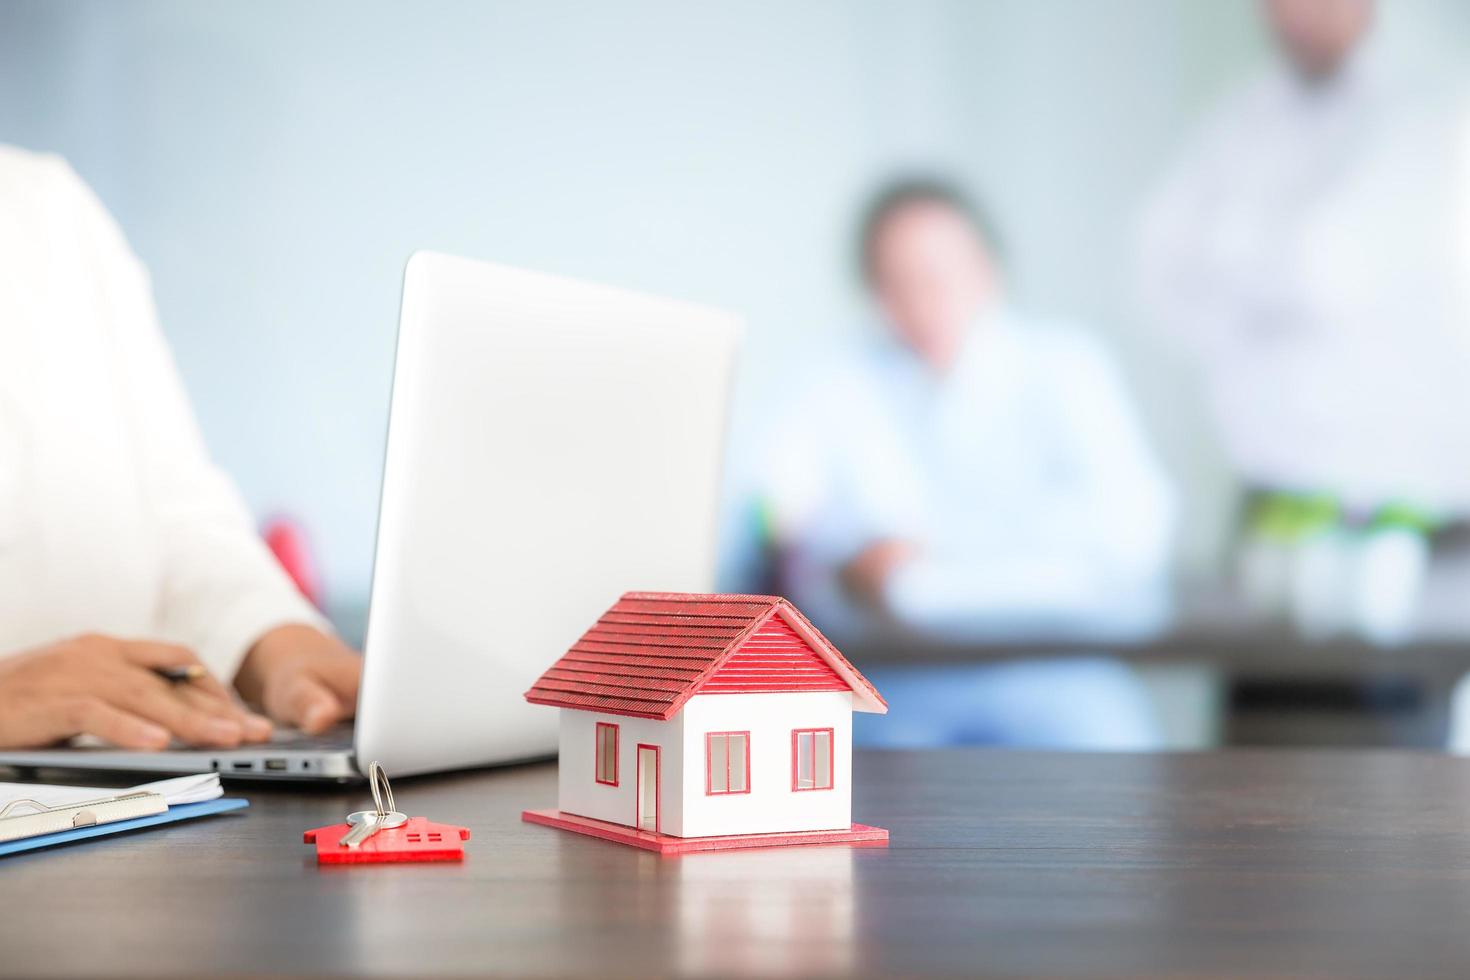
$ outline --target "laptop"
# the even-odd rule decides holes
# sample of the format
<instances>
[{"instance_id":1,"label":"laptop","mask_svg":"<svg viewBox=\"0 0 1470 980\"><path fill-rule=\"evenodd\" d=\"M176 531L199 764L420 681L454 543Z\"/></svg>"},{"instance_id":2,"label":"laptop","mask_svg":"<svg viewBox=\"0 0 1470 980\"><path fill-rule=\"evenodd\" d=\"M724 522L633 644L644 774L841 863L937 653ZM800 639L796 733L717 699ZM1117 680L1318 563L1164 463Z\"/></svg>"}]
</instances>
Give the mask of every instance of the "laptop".
<instances>
[{"instance_id":1,"label":"laptop","mask_svg":"<svg viewBox=\"0 0 1470 980\"><path fill-rule=\"evenodd\" d=\"M184 772L216 770L228 778L354 781L377 759L392 777L549 757L555 753L557 714L525 703L521 694L625 590L712 591L723 448L741 321L729 313L657 297L431 252L412 255L405 272L361 689L354 724L315 738L281 730L271 743L224 751L180 748L148 753L95 747L0 752L0 765Z\"/></svg>"}]
</instances>

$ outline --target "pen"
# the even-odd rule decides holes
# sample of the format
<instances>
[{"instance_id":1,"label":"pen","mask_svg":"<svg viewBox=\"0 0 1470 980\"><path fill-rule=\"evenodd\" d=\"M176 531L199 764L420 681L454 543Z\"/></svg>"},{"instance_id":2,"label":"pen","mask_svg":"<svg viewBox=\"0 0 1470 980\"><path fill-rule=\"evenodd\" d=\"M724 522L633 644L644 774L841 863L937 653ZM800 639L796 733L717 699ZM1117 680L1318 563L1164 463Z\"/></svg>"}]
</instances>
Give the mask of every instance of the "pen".
<instances>
[{"instance_id":1,"label":"pen","mask_svg":"<svg viewBox=\"0 0 1470 980\"><path fill-rule=\"evenodd\" d=\"M152 668L155 673L163 679L173 683L186 682L201 679L207 676L207 670L202 664L190 664L189 665Z\"/></svg>"}]
</instances>

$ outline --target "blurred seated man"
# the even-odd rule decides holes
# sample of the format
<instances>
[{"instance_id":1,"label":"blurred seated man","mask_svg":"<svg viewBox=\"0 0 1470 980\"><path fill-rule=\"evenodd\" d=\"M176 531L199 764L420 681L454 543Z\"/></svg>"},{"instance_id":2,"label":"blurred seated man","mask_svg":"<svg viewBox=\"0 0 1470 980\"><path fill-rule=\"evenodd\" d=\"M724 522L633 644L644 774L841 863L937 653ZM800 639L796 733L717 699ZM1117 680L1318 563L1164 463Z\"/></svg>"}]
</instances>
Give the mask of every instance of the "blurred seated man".
<instances>
[{"instance_id":1,"label":"blurred seated man","mask_svg":"<svg viewBox=\"0 0 1470 980\"><path fill-rule=\"evenodd\" d=\"M100 203L64 162L0 146L0 609L0 748L43 746L84 732L125 748L162 749L173 739L201 746L229 747L270 737L271 722L242 708L219 677L278 720L315 732L353 714L361 659L326 631L322 618L299 595L256 536L247 512L227 478L209 460L156 319L147 275ZM214 676L173 686L154 669L199 664Z\"/></svg>"},{"instance_id":2,"label":"blurred seated man","mask_svg":"<svg viewBox=\"0 0 1470 980\"><path fill-rule=\"evenodd\" d=\"M861 233L861 263L886 335L835 362L811 367L799 405L783 419L766 466L766 500L782 560L783 585L820 626L846 638L882 627L964 640L1108 634L1150 628L1162 614L1172 511L1170 491L1143 437L1118 374L1103 350L1084 333L1031 321L1006 305L994 240L978 213L956 190L934 181L892 185L872 203ZM1156 742L1148 705L1131 671L1105 658L1078 658L946 668L900 667L868 671L893 706L889 715L856 733L867 744L980 743L1077 748L1143 748Z\"/></svg>"}]
</instances>

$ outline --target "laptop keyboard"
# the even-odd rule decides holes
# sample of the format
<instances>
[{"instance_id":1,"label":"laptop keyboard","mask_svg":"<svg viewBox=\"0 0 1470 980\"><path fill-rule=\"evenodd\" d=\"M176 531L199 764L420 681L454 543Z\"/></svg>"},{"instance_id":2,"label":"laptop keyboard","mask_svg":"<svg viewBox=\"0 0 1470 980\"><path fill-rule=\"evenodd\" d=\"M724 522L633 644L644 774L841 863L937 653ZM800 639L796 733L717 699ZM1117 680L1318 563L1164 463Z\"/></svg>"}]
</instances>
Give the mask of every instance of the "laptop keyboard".
<instances>
[{"instance_id":1,"label":"laptop keyboard","mask_svg":"<svg viewBox=\"0 0 1470 980\"><path fill-rule=\"evenodd\" d=\"M317 735L309 735L297 729L281 727L276 727L269 742L271 746L295 750L331 750L350 749L352 745L353 727L349 722L332 727Z\"/></svg>"}]
</instances>

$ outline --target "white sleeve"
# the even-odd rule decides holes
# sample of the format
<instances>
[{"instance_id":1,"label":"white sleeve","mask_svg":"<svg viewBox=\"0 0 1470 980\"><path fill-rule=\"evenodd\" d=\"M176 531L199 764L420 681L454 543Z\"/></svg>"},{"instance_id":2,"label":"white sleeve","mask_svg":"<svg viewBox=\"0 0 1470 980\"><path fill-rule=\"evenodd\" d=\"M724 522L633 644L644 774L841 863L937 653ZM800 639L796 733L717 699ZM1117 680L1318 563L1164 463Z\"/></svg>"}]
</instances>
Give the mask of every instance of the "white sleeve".
<instances>
[{"instance_id":1,"label":"white sleeve","mask_svg":"<svg viewBox=\"0 0 1470 980\"><path fill-rule=\"evenodd\" d=\"M1202 358L1216 357L1231 340L1237 317L1238 296L1223 279L1211 250L1215 203L1232 181L1236 148L1250 128L1236 125L1237 104L1231 104L1185 147L1145 209L1138 230L1134 288L1146 320L1159 334Z\"/></svg>"},{"instance_id":2,"label":"white sleeve","mask_svg":"<svg viewBox=\"0 0 1470 980\"><path fill-rule=\"evenodd\" d=\"M839 583L839 572L863 547L891 532L855 499L853 466L845 447L846 434L857 422L843 370L817 371L806 393L791 400L768 433L760 465L760 496L782 589L810 616L838 634L852 634L866 615L846 595Z\"/></svg>"},{"instance_id":3,"label":"white sleeve","mask_svg":"<svg viewBox=\"0 0 1470 980\"><path fill-rule=\"evenodd\" d=\"M99 200L69 168L58 171L63 183L58 199L68 202L93 281L86 286L99 290L110 318L105 332L115 349L111 352L143 483L141 488L154 521L162 563L162 585L155 617L159 638L191 647L216 675L229 682L246 653L263 634L282 624L306 624L326 628L325 621L297 590L259 538L247 509L228 476L211 462L196 423L186 393L157 321L148 274Z\"/></svg>"},{"instance_id":4,"label":"white sleeve","mask_svg":"<svg viewBox=\"0 0 1470 980\"><path fill-rule=\"evenodd\" d=\"M1024 547L968 555L923 557L900 568L886 587L886 600L899 618L917 627L941 631L1014 633L1063 630L1136 632L1155 628L1166 609L1166 575L1172 544L1174 504L1170 486L1148 445L1119 374L1101 349L1079 337L1070 343L1059 362L1052 397L1057 413L1051 441L1069 476L1065 488L1037 503L1034 533Z\"/></svg>"}]
</instances>

